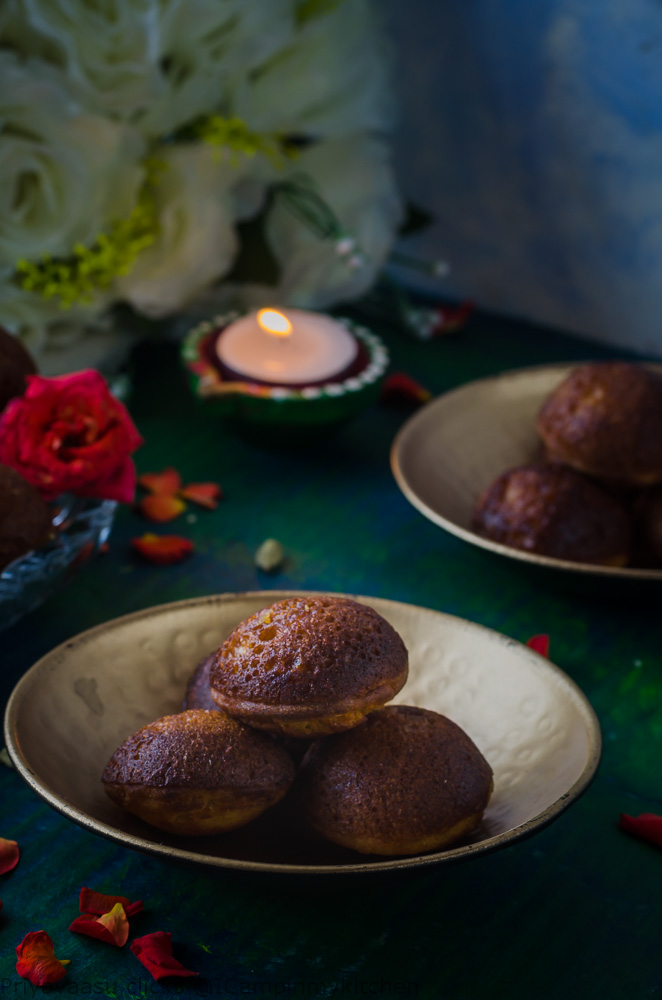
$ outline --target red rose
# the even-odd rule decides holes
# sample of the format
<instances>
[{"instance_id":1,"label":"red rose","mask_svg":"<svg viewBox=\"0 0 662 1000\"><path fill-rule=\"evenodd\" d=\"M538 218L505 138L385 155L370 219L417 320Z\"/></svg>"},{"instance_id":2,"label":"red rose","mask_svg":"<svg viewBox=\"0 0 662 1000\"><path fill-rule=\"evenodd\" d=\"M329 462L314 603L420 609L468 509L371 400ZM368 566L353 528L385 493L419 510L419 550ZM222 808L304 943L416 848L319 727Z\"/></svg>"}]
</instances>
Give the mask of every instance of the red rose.
<instances>
[{"instance_id":1,"label":"red rose","mask_svg":"<svg viewBox=\"0 0 662 1000\"><path fill-rule=\"evenodd\" d=\"M38 489L47 501L66 491L81 496L130 502L133 498L135 486L135 470L130 454L143 442L125 407L112 396L102 376L91 370L56 378L47 378L36 375L27 377L28 386L23 396L10 401L0 418L0 462L13 468Z\"/></svg>"}]
</instances>

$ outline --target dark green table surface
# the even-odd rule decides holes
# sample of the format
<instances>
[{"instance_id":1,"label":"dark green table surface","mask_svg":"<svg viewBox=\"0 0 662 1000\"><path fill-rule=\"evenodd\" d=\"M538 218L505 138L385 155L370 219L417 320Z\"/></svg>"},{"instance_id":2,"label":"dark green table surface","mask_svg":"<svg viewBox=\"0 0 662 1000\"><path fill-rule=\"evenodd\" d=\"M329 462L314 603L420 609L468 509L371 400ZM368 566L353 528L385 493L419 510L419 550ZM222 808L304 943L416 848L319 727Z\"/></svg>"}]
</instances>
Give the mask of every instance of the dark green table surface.
<instances>
[{"instance_id":1,"label":"dark green table surface","mask_svg":"<svg viewBox=\"0 0 662 1000\"><path fill-rule=\"evenodd\" d=\"M227 496L217 510L168 526L196 540L196 553L190 561L167 569L140 564L130 555L129 538L151 529L132 509L119 512L108 555L97 557L75 581L0 637L0 701L3 705L20 675L50 648L82 630L119 615L175 599L218 592L278 588L305 588L377 595L451 612L524 640L533 633L550 632L553 658L584 689L601 719L605 748L599 775L585 796L548 829L515 846L461 865L384 879L301 885L179 867L134 853L80 829L51 810L10 769L0 766L0 836L18 840L23 854L18 869L0 879L0 996L34 996L34 989L16 976L14 947L29 930L46 929L71 965L59 993L116 997L182 994L225 997L418 997L433 1000L543 999L555 997L636 998L662 994L662 949L658 892L662 887L662 852L617 830L618 813L662 812L662 675L658 610L635 602L606 603L535 586L518 567L473 549L431 525L402 498L389 471L389 445L407 413L376 404L338 434L301 454L278 454L243 443L203 415L187 392L170 346L154 346L138 351L130 408L147 442L138 454L139 471L177 465L186 480L218 479ZM437 393L478 377L524 365L603 355L594 345L530 326L479 316L458 335L426 344L390 334L393 368L406 370ZM155 984L130 952L69 933L81 885L146 900L146 912L133 922L132 932L172 931L176 957L200 973L200 979ZM281 540L289 557L282 571L270 577L254 568L253 552L269 535Z\"/></svg>"}]
</instances>

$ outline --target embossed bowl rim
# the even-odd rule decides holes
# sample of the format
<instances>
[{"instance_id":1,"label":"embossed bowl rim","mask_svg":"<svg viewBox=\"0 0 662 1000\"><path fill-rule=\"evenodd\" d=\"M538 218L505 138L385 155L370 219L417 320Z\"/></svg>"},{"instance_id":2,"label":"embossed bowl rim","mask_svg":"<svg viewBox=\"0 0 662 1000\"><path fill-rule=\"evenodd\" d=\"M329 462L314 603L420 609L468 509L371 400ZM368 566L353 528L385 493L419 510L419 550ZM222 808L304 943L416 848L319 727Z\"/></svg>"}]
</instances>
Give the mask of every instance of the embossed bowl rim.
<instances>
[{"instance_id":1,"label":"embossed bowl rim","mask_svg":"<svg viewBox=\"0 0 662 1000\"><path fill-rule=\"evenodd\" d=\"M420 855L373 860L375 856L348 864L284 864L220 857L177 847L159 842L160 831L153 829L154 839L133 835L101 821L73 805L50 787L32 768L23 749L27 734L21 730L20 717L22 703L29 697L32 685L40 681L53 683L53 673L68 650L80 645L89 645L98 636L131 623L181 610L244 600L264 600L264 606L287 597L326 596L326 592L276 590L221 594L169 603L138 611L112 620L85 631L57 646L33 665L19 681L12 692L5 712L4 733L7 749L18 772L31 788L53 808L82 827L131 849L169 859L222 869L296 875L352 874L401 870L458 862L508 846L539 831L558 817L584 793L595 775L601 757L602 743L599 721L588 700L579 687L565 672L534 651L496 631L444 612L381 598L335 593L328 596L345 597L365 602L387 617L389 607L445 619L450 628L473 630L489 637L491 641L508 647L534 670L548 672L571 699L581 718L587 743L586 762L579 776L557 799L532 818L511 829L478 842Z\"/></svg>"},{"instance_id":2,"label":"embossed bowl rim","mask_svg":"<svg viewBox=\"0 0 662 1000\"><path fill-rule=\"evenodd\" d=\"M429 520L451 534L470 544L511 559L549 569L603 579L627 580L662 581L662 570L653 568L605 566L555 558L525 551L483 537L449 517L435 504L428 503L421 495L417 480L407 469L407 463L419 439L429 436L437 425L445 419L445 411L452 407L470 409L475 394L521 380L525 382L528 376L544 374L558 375L558 381L583 364L594 363L590 360L524 367L471 381L441 394L412 415L401 428L393 442L390 455L391 470L398 486L408 501ZM651 362L644 365L662 375L662 364ZM522 455L520 465L531 461L531 455ZM539 397L542 405L550 390Z\"/></svg>"}]
</instances>

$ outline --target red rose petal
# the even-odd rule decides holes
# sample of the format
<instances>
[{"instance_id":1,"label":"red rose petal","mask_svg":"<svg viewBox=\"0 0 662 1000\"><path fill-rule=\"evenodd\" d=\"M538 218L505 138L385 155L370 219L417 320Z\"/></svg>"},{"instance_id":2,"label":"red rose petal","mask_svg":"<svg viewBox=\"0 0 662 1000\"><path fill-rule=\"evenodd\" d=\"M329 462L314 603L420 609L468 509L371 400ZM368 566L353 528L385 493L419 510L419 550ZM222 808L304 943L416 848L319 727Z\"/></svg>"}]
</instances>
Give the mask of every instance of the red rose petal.
<instances>
[{"instance_id":1,"label":"red rose petal","mask_svg":"<svg viewBox=\"0 0 662 1000\"><path fill-rule=\"evenodd\" d=\"M635 817L624 814L620 814L619 825L620 829L639 838L650 842L662 848L662 816L645 813Z\"/></svg>"},{"instance_id":2,"label":"red rose petal","mask_svg":"<svg viewBox=\"0 0 662 1000\"><path fill-rule=\"evenodd\" d=\"M549 634L538 634L529 638L526 642L526 646L547 658L549 657L550 639Z\"/></svg>"},{"instance_id":3,"label":"red rose petal","mask_svg":"<svg viewBox=\"0 0 662 1000\"><path fill-rule=\"evenodd\" d=\"M134 550L147 560L158 565L167 565L177 563L188 557L193 551L194 546L190 540L180 536L172 535L159 536L147 533L141 537L132 539L131 543Z\"/></svg>"},{"instance_id":4,"label":"red rose petal","mask_svg":"<svg viewBox=\"0 0 662 1000\"><path fill-rule=\"evenodd\" d=\"M114 942L111 935L103 925L99 924L96 916L85 914L81 914L70 924L69 931L76 933L80 933L113 944Z\"/></svg>"},{"instance_id":5,"label":"red rose petal","mask_svg":"<svg viewBox=\"0 0 662 1000\"><path fill-rule=\"evenodd\" d=\"M218 501L223 495L221 487L217 484L209 482L203 483L192 483L179 490L179 496L206 508L211 509L215 509L218 505Z\"/></svg>"},{"instance_id":6,"label":"red rose petal","mask_svg":"<svg viewBox=\"0 0 662 1000\"><path fill-rule=\"evenodd\" d=\"M128 939L129 931L129 924L123 905L117 902L109 912L98 917L87 914L82 914L76 918L68 929L75 933L80 933L119 947L123 946Z\"/></svg>"},{"instance_id":7,"label":"red rose petal","mask_svg":"<svg viewBox=\"0 0 662 1000\"><path fill-rule=\"evenodd\" d=\"M94 371L84 371L61 377L49 378L36 375L28 377L25 394L11 401L0 416L0 463L11 466L36 487L46 499L53 499L60 493L69 492L81 497L95 497L129 502L134 496L135 471L129 455L143 442L126 408L112 396L103 377Z\"/></svg>"},{"instance_id":8,"label":"red rose petal","mask_svg":"<svg viewBox=\"0 0 662 1000\"><path fill-rule=\"evenodd\" d=\"M12 840L5 839L0 837L0 874L4 874L14 869L18 863L20 854L17 842Z\"/></svg>"},{"instance_id":9,"label":"red rose petal","mask_svg":"<svg viewBox=\"0 0 662 1000\"><path fill-rule=\"evenodd\" d=\"M135 467L132 460L128 457L122 462L117 464L111 474L95 481L83 491L81 488L76 495L113 500L123 503L130 503L134 500L136 481Z\"/></svg>"},{"instance_id":10,"label":"red rose petal","mask_svg":"<svg viewBox=\"0 0 662 1000\"><path fill-rule=\"evenodd\" d=\"M157 980L171 976L186 977L199 975L198 973L187 969L172 956L171 933L158 931L133 940L130 946L131 951L151 974Z\"/></svg>"},{"instance_id":11,"label":"red rose petal","mask_svg":"<svg viewBox=\"0 0 662 1000\"><path fill-rule=\"evenodd\" d=\"M108 895L83 887L80 892L79 907L81 913L90 914L101 916L110 912L117 903L121 903L128 918L143 910L143 901L132 902L127 898L122 896Z\"/></svg>"},{"instance_id":12,"label":"red rose petal","mask_svg":"<svg viewBox=\"0 0 662 1000\"><path fill-rule=\"evenodd\" d=\"M158 473L145 473L138 478L138 484L143 488L153 494L166 495L172 495L178 492L182 484L181 476L176 469L169 467Z\"/></svg>"},{"instance_id":13,"label":"red rose petal","mask_svg":"<svg viewBox=\"0 0 662 1000\"><path fill-rule=\"evenodd\" d=\"M186 510L186 505L183 501L174 495L162 494L151 494L144 497L139 504L139 510L147 518L156 522L163 523L173 520Z\"/></svg>"},{"instance_id":14,"label":"red rose petal","mask_svg":"<svg viewBox=\"0 0 662 1000\"><path fill-rule=\"evenodd\" d=\"M28 933L16 949L18 960L16 967L17 974L35 985L42 986L52 984L61 980L66 974L66 966L71 960L58 960L54 954L54 946L51 938L44 930Z\"/></svg>"},{"instance_id":15,"label":"red rose petal","mask_svg":"<svg viewBox=\"0 0 662 1000\"><path fill-rule=\"evenodd\" d=\"M462 327L467 323L473 312L475 307L473 303L469 301L463 301L458 307L442 306L436 310L437 317L432 329L432 334L447 333L454 332Z\"/></svg>"},{"instance_id":16,"label":"red rose petal","mask_svg":"<svg viewBox=\"0 0 662 1000\"><path fill-rule=\"evenodd\" d=\"M396 372L389 376L385 381L382 388L381 399L386 402L410 402L421 404L431 399L432 394L419 383L410 376L402 372Z\"/></svg>"},{"instance_id":17,"label":"red rose petal","mask_svg":"<svg viewBox=\"0 0 662 1000\"><path fill-rule=\"evenodd\" d=\"M111 936L114 944L121 947L127 943L129 932L129 924L127 916L121 903L116 903L109 912L99 917L97 921Z\"/></svg>"}]
</instances>

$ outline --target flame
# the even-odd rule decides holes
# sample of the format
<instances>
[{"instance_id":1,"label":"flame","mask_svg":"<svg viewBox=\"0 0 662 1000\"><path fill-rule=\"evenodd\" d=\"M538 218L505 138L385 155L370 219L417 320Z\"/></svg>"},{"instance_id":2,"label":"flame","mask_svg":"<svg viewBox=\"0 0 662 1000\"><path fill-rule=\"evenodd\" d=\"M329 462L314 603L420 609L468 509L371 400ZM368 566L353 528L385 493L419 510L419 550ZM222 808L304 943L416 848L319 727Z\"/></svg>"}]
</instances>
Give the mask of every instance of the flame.
<instances>
[{"instance_id":1,"label":"flame","mask_svg":"<svg viewBox=\"0 0 662 1000\"><path fill-rule=\"evenodd\" d=\"M266 332L277 337L289 337L292 331L292 325L286 316L274 309L261 309L257 315L257 320L260 327Z\"/></svg>"}]
</instances>

